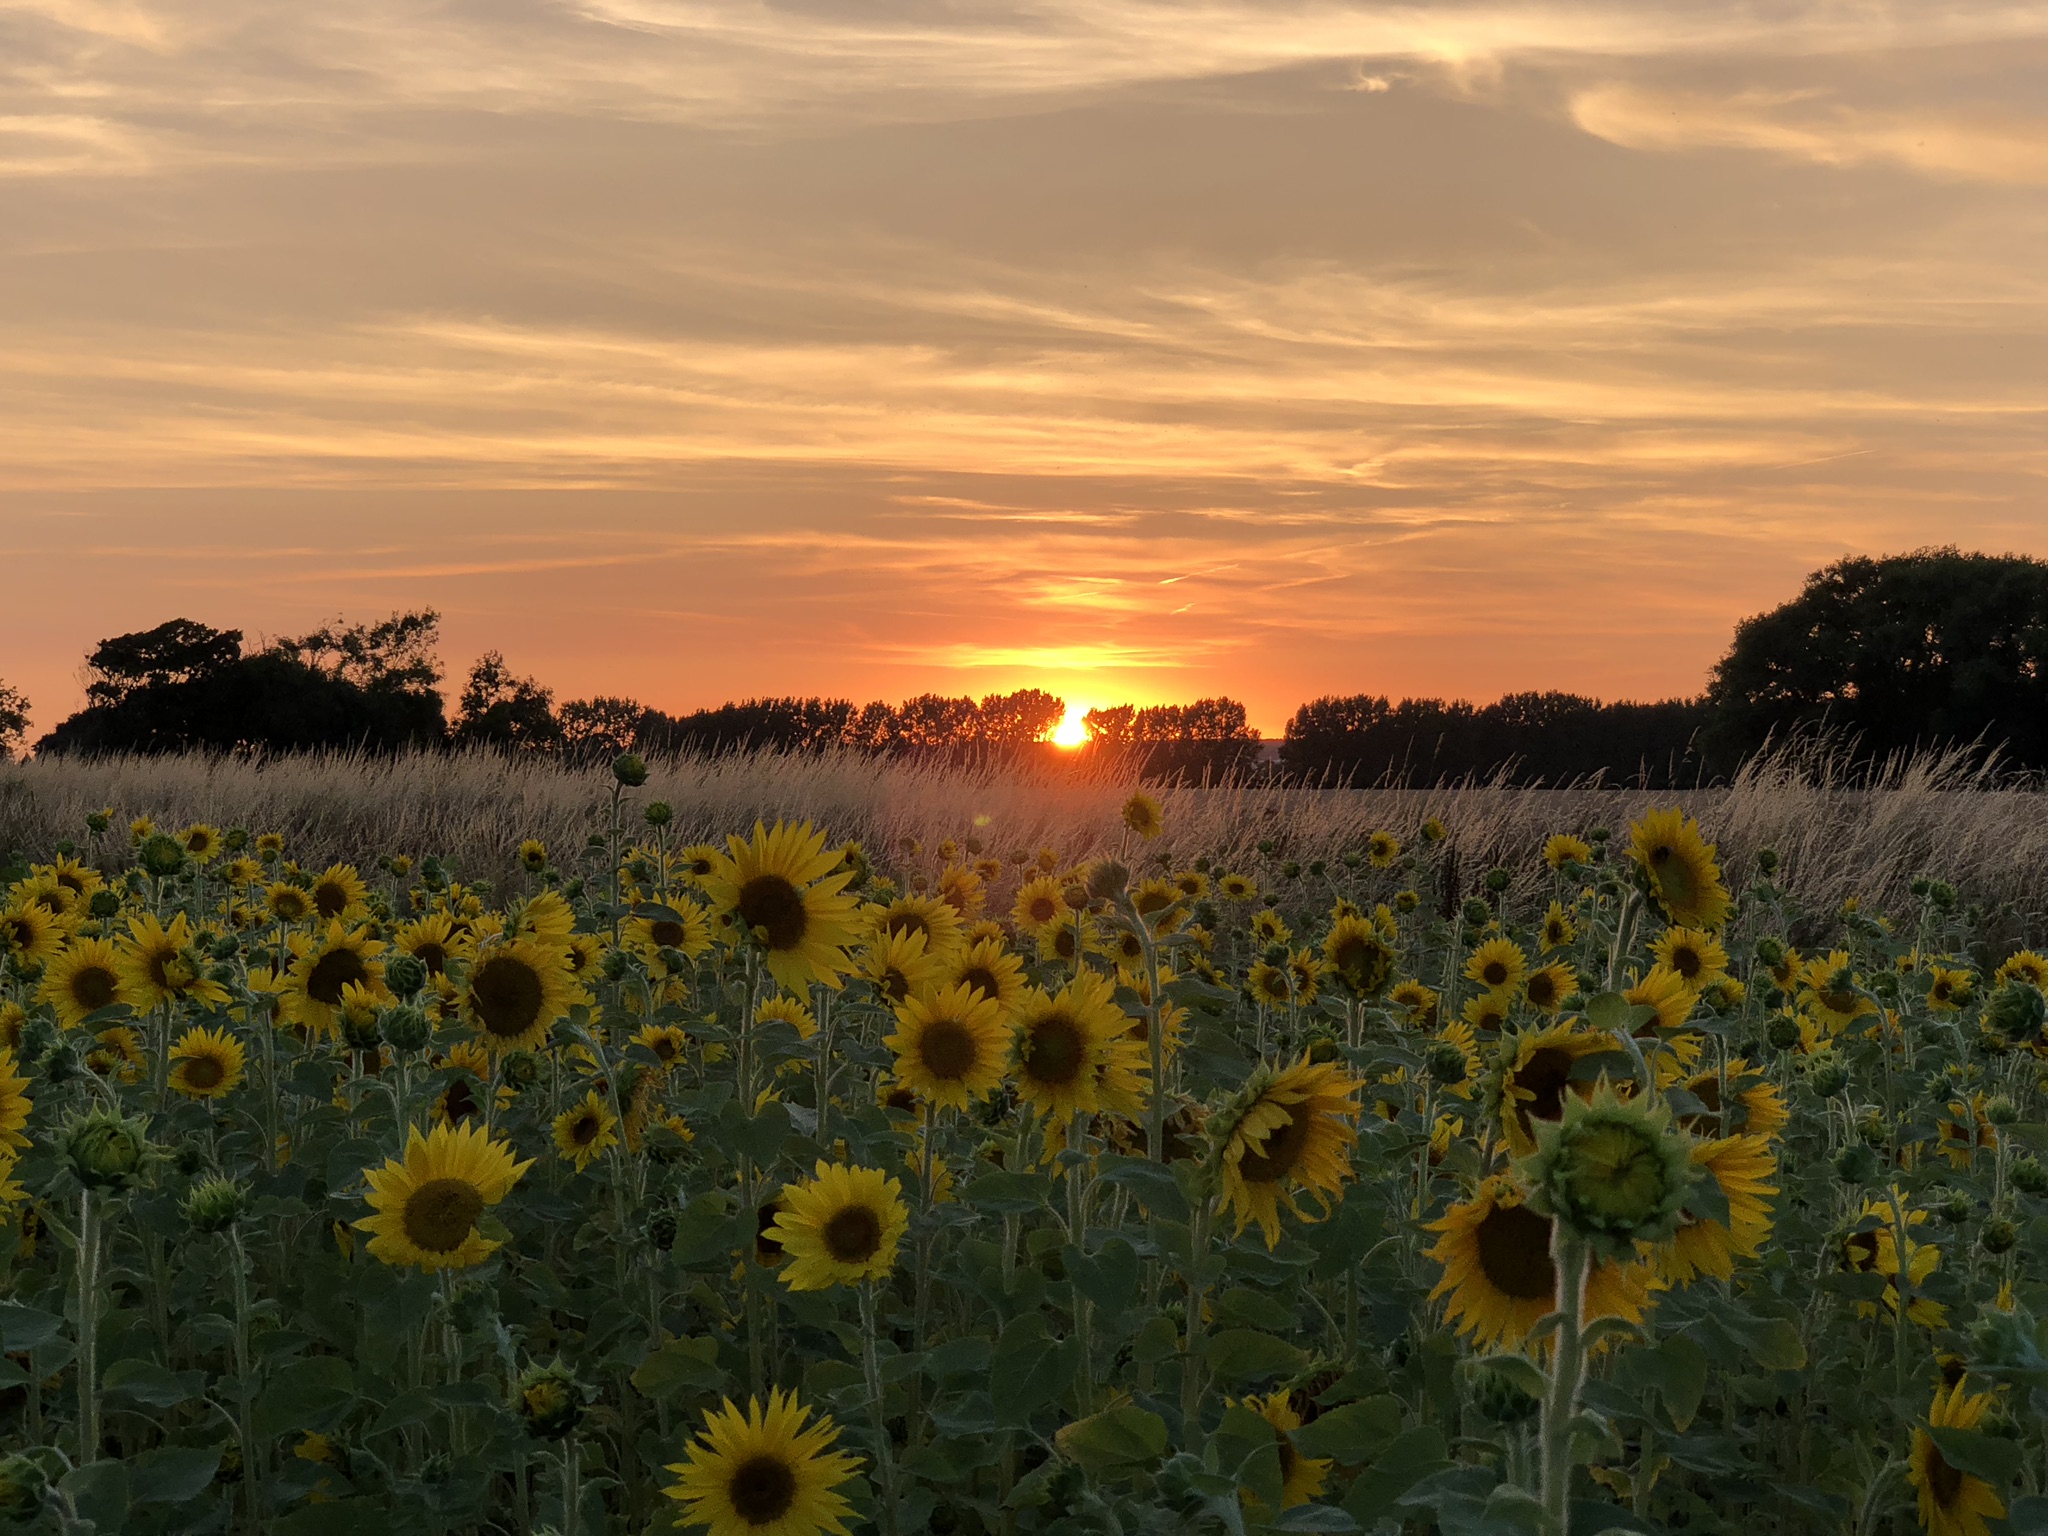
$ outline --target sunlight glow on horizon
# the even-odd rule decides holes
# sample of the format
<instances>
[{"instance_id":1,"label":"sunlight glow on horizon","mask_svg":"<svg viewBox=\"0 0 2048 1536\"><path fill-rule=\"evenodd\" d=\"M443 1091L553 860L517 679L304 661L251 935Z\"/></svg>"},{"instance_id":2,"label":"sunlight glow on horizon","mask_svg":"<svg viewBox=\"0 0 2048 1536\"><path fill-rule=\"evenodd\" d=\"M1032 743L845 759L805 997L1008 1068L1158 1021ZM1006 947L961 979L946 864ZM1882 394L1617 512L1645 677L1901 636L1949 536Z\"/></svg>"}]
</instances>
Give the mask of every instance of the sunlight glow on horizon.
<instances>
[{"instance_id":1,"label":"sunlight glow on horizon","mask_svg":"<svg viewBox=\"0 0 2048 1536\"><path fill-rule=\"evenodd\" d=\"M1056 745L1064 749L1077 748L1087 743L1090 736L1084 719L1090 707L1080 702L1068 702L1064 717L1054 729L1049 739Z\"/></svg>"}]
</instances>

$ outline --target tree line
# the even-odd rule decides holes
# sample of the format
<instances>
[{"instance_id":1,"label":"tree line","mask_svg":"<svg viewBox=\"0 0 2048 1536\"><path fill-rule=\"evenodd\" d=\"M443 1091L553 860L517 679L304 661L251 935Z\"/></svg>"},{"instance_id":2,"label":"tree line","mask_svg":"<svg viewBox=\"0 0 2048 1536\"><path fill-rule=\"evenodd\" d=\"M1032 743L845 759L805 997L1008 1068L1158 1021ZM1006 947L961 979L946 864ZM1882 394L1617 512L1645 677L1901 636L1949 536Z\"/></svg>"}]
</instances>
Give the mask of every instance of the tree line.
<instances>
[{"instance_id":1,"label":"tree line","mask_svg":"<svg viewBox=\"0 0 2048 1536\"><path fill-rule=\"evenodd\" d=\"M1563 692L1515 693L1490 704L1366 694L1316 699L1294 712L1279 747L1279 771L1317 781L1429 783L1474 776L1553 784L1594 776L1655 787L1686 787L1724 776L1768 739L1815 727L1837 731L1865 758L1955 743L1997 747L2006 766L2048 772L2048 561L1943 548L1894 557L1845 559L1812 574L1794 600L1741 623L1701 696L1646 703L1606 702ZM422 609L372 624L336 624L250 648L241 633L180 619L101 642L87 658L87 704L34 744L37 754L352 748L374 751L476 745L595 758L619 752L710 754L743 749L979 755L1037 750L1065 713L1065 702L1037 688L976 698L926 694L894 704L817 697L755 698L674 716L621 696L555 701L552 691L488 653L470 669L450 718L441 685L438 614ZM1117 706L1088 712L1089 751L1137 754L1154 773L1216 774L1254 763L1263 745L1238 701L1216 696L1185 705ZM0 750L18 747L26 733L27 701L0 683Z\"/></svg>"}]
</instances>

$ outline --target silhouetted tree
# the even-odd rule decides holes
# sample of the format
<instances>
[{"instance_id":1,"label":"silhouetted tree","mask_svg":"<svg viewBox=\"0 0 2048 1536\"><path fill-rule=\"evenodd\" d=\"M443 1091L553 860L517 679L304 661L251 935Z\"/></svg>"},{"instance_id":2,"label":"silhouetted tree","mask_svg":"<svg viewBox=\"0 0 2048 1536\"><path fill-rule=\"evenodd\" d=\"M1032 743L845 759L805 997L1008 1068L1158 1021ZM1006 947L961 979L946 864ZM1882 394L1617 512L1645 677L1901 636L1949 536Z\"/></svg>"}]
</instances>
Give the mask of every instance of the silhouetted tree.
<instances>
[{"instance_id":1,"label":"silhouetted tree","mask_svg":"<svg viewBox=\"0 0 2048 1536\"><path fill-rule=\"evenodd\" d=\"M462 745L486 744L526 751L547 751L561 745L564 731L553 710L552 692L530 678L513 675L500 652L493 650L481 657L471 670L460 700L460 712L453 729L453 740Z\"/></svg>"},{"instance_id":2,"label":"silhouetted tree","mask_svg":"<svg viewBox=\"0 0 2048 1536\"><path fill-rule=\"evenodd\" d=\"M23 694L0 681L0 757L12 757L24 743L28 719L29 702Z\"/></svg>"},{"instance_id":3,"label":"silhouetted tree","mask_svg":"<svg viewBox=\"0 0 2048 1536\"><path fill-rule=\"evenodd\" d=\"M1045 739L1065 715L1065 701L1042 690L1026 689L1009 694L984 696L979 705L979 740L998 747L1022 747Z\"/></svg>"},{"instance_id":4,"label":"silhouetted tree","mask_svg":"<svg viewBox=\"0 0 2048 1536\"><path fill-rule=\"evenodd\" d=\"M1894 557L1844 559L1809 576L1798 598L1739 624L1729 653L1716 667L1710 690L1717 737L1735 751L1752 750L1773 733L1819 724L1854 732L1865 755L1978 740L2005 747L2008 761L2030 768L2048 767L2048 561L1963 552L1948 546Z\"/></svg>"},{"instance_id":5,"label":"silhouetted tree","mask_svg":"<svg viewBox=\"0 0 2048 1536\"><path fill-rule=\"evenodd\" d=\"M87 658L87 697L90 705L118 706L138 692L201 682L221 674L241 659L242 630L220 630L180 617L145 631L126 634L102 641Z\"/></svg>"},{"instance_id":6,"label":"silhouetted tree","mask_svg":"<svg viewBox=\"0 0 2048 1536\"><path fill-rule=\"evenodd\" d=\"M572 753L587 758L611 757L639 746L642 733L652 713L647 707L624 697L600 696L590 699L569 701L559 708L558 717L564 746Z\"/></svg>"},{"instance_id":7,"label":"silhouetted tree","mask_svg":"<svg viewBox=\"0 0 2048 1536\"><path fill-rule=\"evenodd\" d=\"M1083 719L1093 748L1126 750L1141 754L1148 773L1219 773L1254 760L1263 743L1249 725L1245 705L1226 697L1215 697L1184 705L1159 705L1140 708L1127 704L1089 710Z\"/></svg>"},{"instance_id":8,"label":"silhouetted tree","mask_svg":"<svg viewBox=\"0 0 2048 1536\"><path fill-rule=\"evenodd\" d=\"M305 636L275 641L270 653L315 670L330 681L356 689L367 718L355 738L372 748L438 744L445 739L447 728L444 704L438 689L443 674L436 651L439 635L439 614L432 609L395 613L379 623L348 625L339 620Z\"/></svg>"}]
</instances>

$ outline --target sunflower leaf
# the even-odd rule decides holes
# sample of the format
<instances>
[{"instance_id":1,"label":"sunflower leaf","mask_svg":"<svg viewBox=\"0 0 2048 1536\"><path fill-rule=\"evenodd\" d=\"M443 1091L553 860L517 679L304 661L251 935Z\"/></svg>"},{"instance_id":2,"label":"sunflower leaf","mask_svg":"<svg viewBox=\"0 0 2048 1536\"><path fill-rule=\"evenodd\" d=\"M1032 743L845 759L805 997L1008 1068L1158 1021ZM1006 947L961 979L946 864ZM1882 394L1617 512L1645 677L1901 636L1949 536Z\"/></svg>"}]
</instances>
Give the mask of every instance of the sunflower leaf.
<instances>
[{"instance_id":1,"label":"sunflower leaf","mask_svg":"<svg viewBox=\"0 0 2048 1536\"><path fill-rule=\"evenodd\" d=\"M1996 1485L2008 1484L2022 1467L2025 1453L2014 1442L1976 1431L1934 1424L1927 1431L1944 1460L1954 1469Z\"/></svg>"}]
</instances>

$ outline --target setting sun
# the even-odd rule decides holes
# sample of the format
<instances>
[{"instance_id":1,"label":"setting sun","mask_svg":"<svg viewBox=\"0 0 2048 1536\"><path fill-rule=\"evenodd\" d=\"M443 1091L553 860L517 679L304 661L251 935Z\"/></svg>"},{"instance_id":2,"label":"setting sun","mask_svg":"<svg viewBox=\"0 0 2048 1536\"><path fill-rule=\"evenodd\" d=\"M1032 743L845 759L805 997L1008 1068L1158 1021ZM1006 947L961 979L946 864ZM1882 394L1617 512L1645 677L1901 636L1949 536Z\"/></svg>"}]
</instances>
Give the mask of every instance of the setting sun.
<instances>
[{"instance_id":1,"label":"setting sun","mask_svg":"<svg viewBox=\"0 0 2048 1536\"><path fill-rule=\"evenodd\" d=\"M1063 718L1053 731L1050 740L1060 748L1076 748L1086 744L1089 735L1085 722L1087 706L1076 702L1068 704Z\"/></svg>"}]
</instances>

